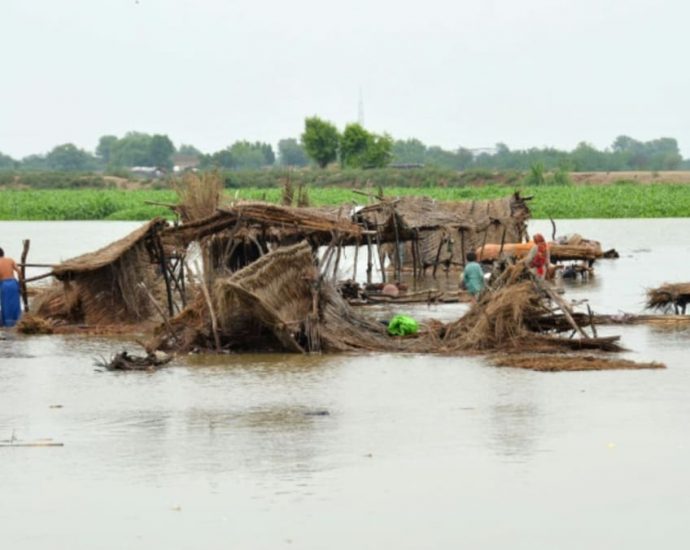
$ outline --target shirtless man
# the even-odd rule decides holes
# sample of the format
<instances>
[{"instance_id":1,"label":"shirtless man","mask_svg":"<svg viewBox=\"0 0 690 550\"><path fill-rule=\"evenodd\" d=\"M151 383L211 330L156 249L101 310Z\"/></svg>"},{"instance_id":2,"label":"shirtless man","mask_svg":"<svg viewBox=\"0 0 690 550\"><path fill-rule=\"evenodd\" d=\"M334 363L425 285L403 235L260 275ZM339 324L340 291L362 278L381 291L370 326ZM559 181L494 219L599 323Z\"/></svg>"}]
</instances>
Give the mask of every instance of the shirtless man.
<instances>
[{"instance_id":1,"label":"shirtless man","mask_svg":"<svg viewBox=\"0 0 690 550\"><path fill-rule=\"evenodd\" d=\"M21 315L20 298L19 282L15 276L22 277L15 261L11 258L4 256L4 250L0 247L0 317L1 325L7 327L11 327L15 325Z\"/></svg>"}]
</instances>

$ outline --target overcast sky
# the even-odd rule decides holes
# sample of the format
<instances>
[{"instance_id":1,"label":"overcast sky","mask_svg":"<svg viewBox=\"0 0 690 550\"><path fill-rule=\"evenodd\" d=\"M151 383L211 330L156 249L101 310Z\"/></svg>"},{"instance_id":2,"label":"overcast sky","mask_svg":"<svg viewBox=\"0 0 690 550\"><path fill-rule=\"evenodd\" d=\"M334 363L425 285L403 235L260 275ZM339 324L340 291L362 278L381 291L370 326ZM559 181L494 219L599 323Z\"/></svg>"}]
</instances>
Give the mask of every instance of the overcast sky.
<instances>
[{"instance_id":1,"label":"overcast sky","mask_svg":"<svg viewBox=\"0 0 690 550\"><path fill-rule=\"evenodd\" d=\"M359 89L364 98L365 127L401 138L414 137L446 148L491 146L500 141L512 148L551 146L570 149L583 140L603 149L622 133L643 140L665 136L678 138L684 156L690 156L690 74L688 69L690 2L683 0L352 0L335 2L309 0L0 0L0 151L15 157L44 152L66 141L93 151L101 134L121 135L130 130L168 134L176 145L188 142L210 153L242 138L276 143L282 138L300 136L305 116L318 115L341 126L357 120Z\"/></svg>"}]
</instances>

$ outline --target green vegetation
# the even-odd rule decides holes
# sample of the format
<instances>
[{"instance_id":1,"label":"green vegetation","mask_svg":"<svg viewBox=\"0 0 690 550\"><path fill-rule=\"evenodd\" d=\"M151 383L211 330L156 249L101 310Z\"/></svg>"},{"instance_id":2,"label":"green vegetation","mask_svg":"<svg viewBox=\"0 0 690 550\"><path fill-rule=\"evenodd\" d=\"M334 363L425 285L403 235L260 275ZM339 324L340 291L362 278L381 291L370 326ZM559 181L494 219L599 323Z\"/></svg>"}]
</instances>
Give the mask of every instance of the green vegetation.
<instances>
[{"instance_id":1,"label":"green vegetation","mask_svg":"<svg viewBox=\"0 0 690 550\"><path fill-rule=\"evenodd\" d=\"M330 163L336 160L340 142L340 136L336 127L331 123L315 116L305 119L305 128L301 138L305 150L307 154L320 168L324 168Z\"/></svg>"},{"instance_id":2,"label":"green vegetation","mask_svg":"<svg viewBox=\"0 0 690 550\"><path fill-rule=\"evenodd\" d=\"M690 186L679 184L642 185L630 183L622 183L617 185L545 186L519 188L523 195L534 196L530 204L535 218L605 218L690 217ZM171 216L167 208L145 204L145 200L167 203L177 202L175 194L169 190L146 190L128 191L106 189L102 190L46 190L34 191L6 190L0 191L0 220L78 220L95 219L118 220L144 220L156 216ZM439 200L458 200L487 199L505 196L513 191L514 187L499 185L421 188L407 187L385 187L385 196L426 195ZM352 193L351 189L342 187L318 187L309 189L309 201L312 206L331 205L366 201L365 197ZM276 188L249 188L226 191L228 198L263 200L279 203L284 189Z\"/></svg>"},{"instance_id":3,"label":"green vegetation","mask_svg":"<svg viewBox=\"0 0 690 550\"><path fill-rule=\"evenodd\" d=\"M273 168L279 166L304 167L311 162L323 168L339 159L342 167L366 169L383 167L388 165L421 166L454 171L480 170L528 172L533 166L542 166L546 173L563 174L572 171L659 171L690 169L690 159L683 160L677 140L668 136L642 142L625 135L618 136L608 148L601 150L583 141L572 152L549 147L512 150L505 144L499 142L492 148L472 149L461 146L451 149L427 145L415 138L395 140L387 134L380 135L370 132L358 124L348 124L341 135L334 124L315 116L305 119L305 129L300 139L286 138L278 141L278 158L269 142L238 140L218 151L205 153L190 144L181 144L177 149L167 135L129 132L122 137L107 134L100 138L93 153L69 143L56 146L46 154L33 154L18 160L0 152L0 171L22 171L111 172L143 167L171 170L175 165L184 169L193 168L241 171Z\"/></svg>"}]
</instances>

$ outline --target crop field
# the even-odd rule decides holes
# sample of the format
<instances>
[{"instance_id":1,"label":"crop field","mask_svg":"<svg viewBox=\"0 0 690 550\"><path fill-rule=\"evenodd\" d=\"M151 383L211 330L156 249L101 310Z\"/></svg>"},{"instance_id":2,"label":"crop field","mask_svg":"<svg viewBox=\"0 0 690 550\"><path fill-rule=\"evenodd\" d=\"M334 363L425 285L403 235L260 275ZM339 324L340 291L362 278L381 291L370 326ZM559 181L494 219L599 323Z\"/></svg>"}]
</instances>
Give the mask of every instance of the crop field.
<instances>
[{"instance_id":1,"label":"crop field","mask_svg":"<svg viewBox=\"0 0 690 550\"><path fill-rule=\"evenodd\" d=\"M579 185L524 187L519 188L521 194L534 197L530 204L534 218L637 218L660 217L690 217L690 186L681 184L645 185L626 183L606 186L596 185ZM66 189L62 190L0 190L0 220L145 220L157 216L170 216L170 211L164 207L148 204L148 202L176 203L176 194L169 190ZM512 187L497 185L480 186L407 188L386 187L384 196L426 195L439 200L471 200L495 198L508 195L514 191ZM309 188L310 205L317 206L351 203L366 204L367 198L342 187ZM282 189L247 188L226 191L227 200L236 198L280 202Z\"/></svg>"}]
</instances>

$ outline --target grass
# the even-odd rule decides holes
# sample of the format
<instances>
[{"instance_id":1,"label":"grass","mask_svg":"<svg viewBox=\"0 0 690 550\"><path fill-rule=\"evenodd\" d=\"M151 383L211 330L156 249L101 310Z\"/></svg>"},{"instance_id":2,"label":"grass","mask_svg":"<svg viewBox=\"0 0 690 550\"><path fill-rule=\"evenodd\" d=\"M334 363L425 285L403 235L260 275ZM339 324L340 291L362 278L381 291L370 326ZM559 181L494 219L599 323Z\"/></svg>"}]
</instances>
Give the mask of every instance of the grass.
<instances>
[{"instance_id":1,"label":"grass","mask_svg":"<svg viewBox=\"0 0 690 550\"><path fill-rule=\"evenodd\" d=\"M579 185L520 187L521 194L535 196L530 203L534 218L637 218L660 217L690 217L690 186L679 184L642 185L631 183L623 183L615 185ZM126 190L105 189L67 190L0 190L0 220L145 220L155 216L171 216L167 208L148 205L144 201L176 202L176 195L171 190ZM439 200L463 200L496 198L510 194L515 188L499 185L456 187L385 187L385 196L426 195ZM355 201L362 204L367 198L353 193L350 189L343 187L319 187L308 190L312 206L341 204ZM277 188L226 189L227 197L279 202L282 190Z\"/></svg>"}]
</instances>

